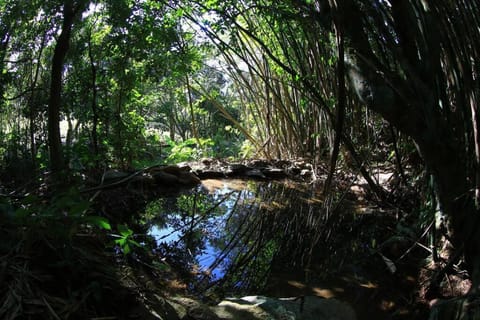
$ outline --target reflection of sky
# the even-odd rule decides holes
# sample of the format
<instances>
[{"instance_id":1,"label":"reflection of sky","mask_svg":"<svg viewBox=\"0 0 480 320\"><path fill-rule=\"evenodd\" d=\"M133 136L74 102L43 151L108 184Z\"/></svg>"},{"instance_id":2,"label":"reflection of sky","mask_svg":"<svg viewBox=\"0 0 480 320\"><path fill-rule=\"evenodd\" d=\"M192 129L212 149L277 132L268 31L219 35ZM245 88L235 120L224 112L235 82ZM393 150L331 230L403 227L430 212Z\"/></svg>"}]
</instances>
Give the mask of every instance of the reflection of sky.
<instances>
[{"instance_id":1,"label":"reflection of sky","mask_svg":"<svg viewBox=\"0 0 480 320\"><path fill-rule=\"evenodd\" d=\"M207 270L215 261L221 253L221 251L210 245L209 241L207 241L205 248L205 252L204 252L197 256L197 261L202 270ZM212 279L218 279L224 276L225 272L224 272L223 268L218 268L218 267L211 270L210 271L210 272Z\"/></svg>"},{"instance_id":2,"label":"reflection of sky","mask_svg":"<svg viewBox=\"0 0 480 320\"><path fill-rule=\"evenodd\" d=\"M154 237L158 244L164 242L168 243L178 241L178 240L180 236L180 232L179 231L175 231L173 227L168 227L160 229L157 225L152 225L148 231L148 234Z\"/></svg>"},{"instance_id":3,"label":"reflection of sky","mask_svg":"<svg viewBox=\"0 0 480 320\"><path fill-rule=\"evenodd\" d=\"M160 228L156 225L152 225L148 231L148 234L152 236L156 239L157 243L173 243L179 240L182 235L182 231L180 230L175 231L173 227ZM212 246L208 240L205 241L205 250L196 256L196 260L202 271L205 270L215 262L216 258L220 255L221 251ZM217 268L211 271L212 278L215 279L221 278L224 274L224 271Z\"/></svg>"},{"instance_id":4,"label":"reflection of sky","mask_svg":"<svg viewBox=\"0 0 480 320\"><path fill-rule=\"evenodd\" d=\"M203 233L204 250L198 253L195 257L196 262L202 271L207 271L221 254L221 250L212 245L215 239L223 236L222 232L226 227L226 222L234 207L238 197L247 198L253 197L253 192L244 190L236 190L232 193L232 189L230 189L225 181L221 186L217 186L213 193L213 199L211 205L213 205L224 199L221 208L225 210L223 214L212 216L205 220L206 224L201 224L200 228L204 228ZM189 229L188 224L181 228L175 228L169 225L162 227L153 224L148 231L148 234L154 237L158 243L165 243L172 244L180 240L183 235L185 230ZM227 256L220 265L216 266L213 270L209 270L212 279L218 279L224 276L225 271L223 270L222 265L228 265L229 258ZM175 218L181 219L182 214L175 214ZM230 193L229 198L223 199Z\"/></svg>"}]
</instances>

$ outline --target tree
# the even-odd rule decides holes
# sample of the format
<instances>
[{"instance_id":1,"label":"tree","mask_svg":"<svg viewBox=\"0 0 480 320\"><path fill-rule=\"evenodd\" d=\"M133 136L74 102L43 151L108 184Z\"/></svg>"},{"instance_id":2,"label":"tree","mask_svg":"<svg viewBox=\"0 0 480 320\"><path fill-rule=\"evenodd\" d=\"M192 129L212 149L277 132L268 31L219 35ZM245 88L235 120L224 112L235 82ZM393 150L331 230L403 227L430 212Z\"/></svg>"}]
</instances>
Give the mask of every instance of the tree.
<instances>
[{"instance_id":1,"label":"tree","mask_svg":"<svg viewBox=\"0 0 480 320\"><path fill-rule=\"evenodd\" d=\"M363 1L349 0L337 5L330 3L331 16L344 31L348 40L351 60L349 75L353 88L364 103L414 140L428 170L433 178L439 209L439 214L447 236L457 250L463 251L474 283L474 291L480 284L480 218L474 192L480 182L476 179L478 168L478 134L477 129L478 66L472 63L480 58L478 46L474 45L480 38L478 19L479 7L464 2L438 1L423 4L403 1L380 1L368 4Z\"/></svg>"},{"instance_id":2,"label":"tree","mask_svg":"<svg viewBox=\"0 0 480 320\"><path fill-rule=\"evenodd\" d=\"M52 60L50 92L50 98L48 110L48 135L51 166L52 171L57 172L65 169L65 164L62 149L62 145L60 133L60 114L62 103L62 79L64 60L69 48L69 44L73 26L80 13L85 9L86 1L80 0L76 1L72 0L66 0L63 4L63 19L61 32L56 43Z\"/></svg>"},{"instance_id":3,"label":"tree","mask_svg":"<svg viewBox=\"0 0 480 320\"><path fill-rule=\"evenodd\" d=\"M47 72L44 67L44 63L49 51L48 45L55 30L54 25L57 17L48 15L49 10L41 10L38 3L29 4L16 2L3 2L0 17L1 29L5 40L2 44L0 52L2 57L1 62L1 105L5 123L16 123L14 126L7 124L2 140L7 150L6 165L14 175L23 170L22 177L27 178L33 174L32 170L37 167L37 152L44 138L40 130L44 116L45 107L48 96L46 92L47 84Z\"/></svg>"}]
</instances>

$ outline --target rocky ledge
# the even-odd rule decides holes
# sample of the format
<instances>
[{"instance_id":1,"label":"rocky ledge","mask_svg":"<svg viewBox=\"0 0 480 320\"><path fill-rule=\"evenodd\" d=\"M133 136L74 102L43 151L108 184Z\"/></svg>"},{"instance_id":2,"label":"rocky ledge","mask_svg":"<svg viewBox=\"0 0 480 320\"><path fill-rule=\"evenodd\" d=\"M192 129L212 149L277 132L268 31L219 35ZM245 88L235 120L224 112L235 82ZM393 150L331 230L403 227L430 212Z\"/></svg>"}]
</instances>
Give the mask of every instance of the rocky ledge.
<instances>
[{"instance_id":1,"label":"rocky ledge","mask_svg":"<svg viewBox=\"0 0 480 320\"><path fill-rule=\"evenodd\" d=\"M286 178L295 179L310 180L314 175L313 166L308 162L301 160L296 161L278 160L253 160L241 162L228 162L223 160L206 158L198 162L192 162L179 164L179 166L188 166L194 174L201 179L222 178L227 178L240 177L258 179L281 179Z\"/></svg>"},{"instance_id":2,"label":"rocky ledge","mask_svg":"<svg viewBox=\"0 0 480 320\"><path fill-rule=\"evenodd\" d=\"M270 161L264 160L254 160L250 161L230 163L222 160L214 159L202 159L201 161L195 162L187 162L176 165L157 165L135 171L128 172L116 170L110 170L104 173L100 181L94 181L95 187L87 188L82 191L85 192L94 191L124 185L133 190L139 190L158 189L166 191L192 187L201 183L202 179L215 179L234 178L257 179L263 180L272 179L280 179L287 178L295 180L310 181L315 178L313 166L309 163L301 160L297 161L275 160Z\"/></svg>"}]
</instances>

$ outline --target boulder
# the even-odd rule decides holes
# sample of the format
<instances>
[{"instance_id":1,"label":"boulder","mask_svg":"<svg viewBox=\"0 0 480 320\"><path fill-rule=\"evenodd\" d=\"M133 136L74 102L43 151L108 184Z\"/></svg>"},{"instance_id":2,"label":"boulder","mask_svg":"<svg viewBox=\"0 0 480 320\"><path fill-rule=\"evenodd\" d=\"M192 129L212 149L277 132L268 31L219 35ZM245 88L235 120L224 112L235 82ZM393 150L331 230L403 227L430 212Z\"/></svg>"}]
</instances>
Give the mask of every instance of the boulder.
<instances>
[{"instance_id":1,"label":"boulder","mask_svg":"<svg viewBox=\"0 0 480 320\"><path fill-rule=\"evenodd\" d=\"M248 296L241 298L229 298L224 300L215 306L208 306L193 299L183 297L169 298L169 303L176 311L179 318L185 320L215 320L219 319L230 320L355 320L356 316L354 311L351 306L344 302L334 299L326 299L314 296L310 296L295 298L273 298L262 296Z\"/></svg>"},{"instance_id":2,"label":"boulder","mask_svg":"<svg viewBox=\"0 0 480 320\"><path fill-rule=\"evenodd\" d=\"M266 179L266 177L263 172L259 169L252 169L245 172L245 176L249 178L262 179Z\"/></svg>"},{"instance_id":3,"label":"boulder","mask_svg":"<svg viewBox=\"0 0 480 320\"><path fill-rule=\"evenodd\" d=\"M226 175L229 176L243 175L248 169L248 167L242 164L238 163L233 163L228 166L225 172Z\"/></svg>"},{"instance_id":4,"label":"boulder","mask_svg":"<svg viewBox=\"0 0 480 320\"><path fill-rule=\"evenodd\" d=\"M197 176L201 179L218 179L225 178L226 176L223 172L214 170L196 170L195 172Z\"/></svg>"},{"instance_id":5,"label":"boulder","mask_svg":"<svg viewBox=\"0 0 480 320\"><path fill-rule=\"evenodd\" d=\"M354 311L351 306L344 302L334 299L326 299L315 296L308 296L296 298L273 298L261 296L248 296L243 298L227 299L211 309L222 319L239 320L259 320L263 319L280 320L355 320L356 316Z\"/></svg>"},{"instance_id":6,"label":"boulder","mask_svg":"<svg viewBox=\"0 0 480 320\"><path fill-rule=\"evenodd\" d=\"M193 173L184 171L179 173L178 176L179 183L185 186L193 186L197 185L201 183L201 180L194 174Z\"/></svg>"},{"instance_id":7,"label":"boulder","mask_svg":"<svg viewBox=\"0 0 480 320\"><path fill-rule=\"evenodd\" d=\"M189 167L169 166L162 166L154 169L150 172L153 178L158 185L171 187L174 186L194 186L200 184L200 179L193 173L189 171L190 169Z\"/></svg>"},{"instance_id":8,"label":"boulder","mask_svg":"<svg viewBox=\"0 0 480 320\"><path fill-rule=\"evenodd\" d=\"M263 159L256 159L249 161L248 166L256 168L262 168L267 167L271 165L271 161L270 161Z\"/></svg>"},{"instance_id":9,"label":"boulder","mask_svg":"<svg viewBox=\"0 0 480 320\"><path fill-rule=\"evenodd\" d=\"M179 184L178 178L176 175L160 170L158 170L151 174L153 178L158 185L167 186L174 186L178 184Z\"/></svg>"},{"instance_id":10,"label":"boulder","mask_svg":"<svg viewBox=\"0 0 480 320\"><path fill-rule=\"evenodd\" d=\"M262 172L267 178L278 179L286 178L287 176L286 172L282 169L278 168L266 168L262 170Z\"/></svg>"}]
</instances>

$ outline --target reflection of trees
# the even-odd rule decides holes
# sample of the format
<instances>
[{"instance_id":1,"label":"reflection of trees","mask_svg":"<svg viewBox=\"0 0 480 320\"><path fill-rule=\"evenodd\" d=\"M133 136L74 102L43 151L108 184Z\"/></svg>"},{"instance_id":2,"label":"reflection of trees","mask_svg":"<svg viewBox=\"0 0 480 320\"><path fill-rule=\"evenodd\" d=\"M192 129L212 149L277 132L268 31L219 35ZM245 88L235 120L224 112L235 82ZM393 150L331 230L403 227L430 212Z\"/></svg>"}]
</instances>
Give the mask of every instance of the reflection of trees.
<instances>
[{"instance_id":1,"label":"reflection of trees","mask_svg":"<svg viewBox=\"0 0 480 320\"><path fill-rule=\"evenodd\" d=\"M183 265L184 268L193 268L197 263L195 257L201 254L205 251L206 245L205 238L208 230L212 229L212 218L220 214L225 210L222 207L229 198L232 193L226 195L219 199L216 199L211 195L199 193L178 196L174 204L168 201L164 210L169 212L166 216L162 216L161 221L161 226L171 228L171 232L156 240L161 241L169 237L174 234L179 234L178 239L172 243L162 244L167 256L172 257L176 264Z\"/></svg>"},{"instance_id":2,"label":"reflection of trees","mask_svg":"<svg viewBox=\"0 0 480 320\"><path fill-rule=\"evenodd\" d=\"M310 189L299 189L297 185L291 185L280 183L260 183L256 185L255 198L248 198L240 193L236 195L238 201L229 214L222 235L212 244L222 250L209 269L224 267L225 276L206 285L205 275L201 280L203 290L215 285L222 286L225 291L251 291L260 289L265 283L273 265L277 261L282 261L282 268L287 268L299 265L305 266L309 261L316 243L320 239L319 234L320 226L326 221L322 201L310 201L315 198Z\"/></svg>"},{"instance_id":3,"label":"reflection of trees","mask_svg":"<svg viewBox=\"0 0 480 320\"><path fill-rule=\"evenodd\" d=\"M342 217L326 213L325 203L329 203L316 198L315 192L309 187L301 187L295 184L259 182L253 185L254 190L231 191L225 194L208 195L198 192L194 194L181 196L177 201L176 209L167 217L167 223L174 231L180 233L178 240L171 245L172 250L183 252L183 258L189 267L198 266L198 257L204 253L216 255L214 261L198 276L194 287L201 292L214 286L220 287L225 291L252 291L262 289L272 268L280 267L284 270L307 267L319 241L324 244L332 235L340 220L332 217ZM215 252L205 252L208 244L211 248ZM215 270L217 275L221 275L218 279L213 276Z\"/></svg>"},{"instance_id":4,"label":"reflection of trees","mask_svg":"<svg viewBox=\"0 0 480 320\"><path fill-rule=\"evenodd\" d=\"M235 205L227 216L224 227L224 233L213 244L221 251L214 261L209 267L210 271L221 266L224 270L224 276L216 281L209 283L202 289L206 289L214 284L221 285L231 289L241 285L242 287L249 286L258 282L257 279L251 279L252 274L258 274L262 272L253 273L250 271L258 269L255 262L261 260L260 252L262 247L263 241L264 220L258 211L259 207L256 201L249 201L244 198L244 192L238 192ZM205 276L199 283L205 284Z\"/></svg>"}]
</instances>

